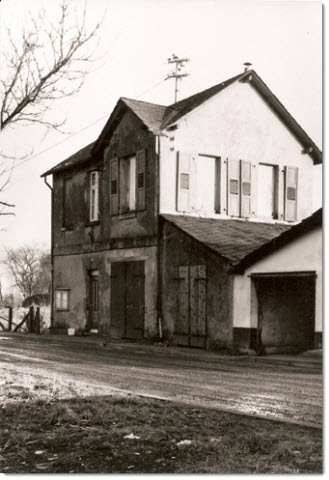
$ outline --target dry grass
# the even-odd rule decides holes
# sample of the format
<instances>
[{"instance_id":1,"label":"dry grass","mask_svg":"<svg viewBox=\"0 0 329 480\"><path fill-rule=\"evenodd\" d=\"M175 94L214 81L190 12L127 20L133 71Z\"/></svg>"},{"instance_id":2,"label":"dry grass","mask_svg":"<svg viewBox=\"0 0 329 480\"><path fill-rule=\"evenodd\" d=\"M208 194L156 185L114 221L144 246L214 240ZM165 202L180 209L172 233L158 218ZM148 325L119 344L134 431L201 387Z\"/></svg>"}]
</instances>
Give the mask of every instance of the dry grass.
<instances>
[{"instance_id":1,"label":"dry grass","mask_svg":"<svg viewBox=\"0 0 329 480\"><path fill-rule=\"evenodd\" d=\"M62 381L58 376L48 379L31 375L4 372L0 392L0 471L7 473L211 473L320 473L322 469L322 431L314 429L250 418L213 410L189 407L153 400L125 396L111 395L103 389L87 387L83 384Z\"/></svg>"}]
</instances>

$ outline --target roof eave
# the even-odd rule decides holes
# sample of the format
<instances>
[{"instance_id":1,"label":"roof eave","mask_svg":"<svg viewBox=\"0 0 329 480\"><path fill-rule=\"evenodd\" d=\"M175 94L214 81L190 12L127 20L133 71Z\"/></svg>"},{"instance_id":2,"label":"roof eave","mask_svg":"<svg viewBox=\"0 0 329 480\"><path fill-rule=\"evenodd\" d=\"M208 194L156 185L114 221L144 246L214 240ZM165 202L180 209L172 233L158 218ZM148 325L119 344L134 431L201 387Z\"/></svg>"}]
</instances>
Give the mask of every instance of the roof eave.
<instances>
[{"instance_id":1,"label":"roof eave","mask_svg":"<svg viewBox=\"0 0 329 480\"><path fill-rule=\"evenodd\" d=\"M263 98L278 115L302 145L304 149L303 153L308 154L313 160L315 164L322 164L322 152L293 117L275 95L271 91L254 70L250 70L247 75L240 79L239 81L247 81L252 85L253 85Z\"/></svg>"}]
</instances>

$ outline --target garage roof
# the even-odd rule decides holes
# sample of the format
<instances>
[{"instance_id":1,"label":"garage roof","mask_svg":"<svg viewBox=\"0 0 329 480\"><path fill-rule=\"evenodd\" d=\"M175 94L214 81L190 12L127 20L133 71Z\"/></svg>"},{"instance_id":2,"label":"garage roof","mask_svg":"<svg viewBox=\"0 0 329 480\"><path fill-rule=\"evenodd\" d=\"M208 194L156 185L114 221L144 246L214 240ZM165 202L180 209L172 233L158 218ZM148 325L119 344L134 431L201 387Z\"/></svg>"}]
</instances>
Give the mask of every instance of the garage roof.
<instances>
[{"instance_id":1,"label":"garage roof","mask_svg":"<svg viewBox=\"0 0 329 480\"><path fill-rule=\"evenodd\" d=\"M254 251L274 238L291 229L290 225L275 223L267 223L234 219L225 219L203 218L184 215L179 215L163 214L162 217L167 221L174 225L188 235L209 248L216 253L220 255L222 259L232 267L239 264L242 260Z\"/></svg>"},{"instance_id":2,"label":"garage roof","mask_svg":"<svg viewBox=\"0 0 329 480\"><path fill-rule=\"evenodd\" d=\"M268 242L251 252L240 261L231 271L235 273L243 273L245 269L259 260L270 254L312 230L322 226L322 208L321 208L301 222L284 231L278 236L275 237Z\"/></svg>"}]
</instances>

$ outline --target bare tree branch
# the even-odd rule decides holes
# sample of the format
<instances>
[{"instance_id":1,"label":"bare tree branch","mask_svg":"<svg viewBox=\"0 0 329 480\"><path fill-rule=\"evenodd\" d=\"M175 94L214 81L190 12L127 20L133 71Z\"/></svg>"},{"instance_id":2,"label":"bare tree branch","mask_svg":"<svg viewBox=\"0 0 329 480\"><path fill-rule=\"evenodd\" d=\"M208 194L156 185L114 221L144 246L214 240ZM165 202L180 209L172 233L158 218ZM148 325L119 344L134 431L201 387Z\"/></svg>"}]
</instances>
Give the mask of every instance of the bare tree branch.
<instances>
[{"instance_id":1,"label":"bare tree branch","mask_svg":"<svg viewBox=\"0 0 329 480\"><path fill-rule=\"evenodd\" d=\"M62 129L66 119L53 120L49 115L53 102L73 95L80 91L85 81L87 75L91 70L90 65L97 60L95 54L99 41L98 34L103 19L90 28L87 27L87 12L85 3L82 12L73 9L70 0L61 0L58 15L50 17L44 9L40 9L37 13L29 11L25 22L18 35L13 36L10 26L3 30L1 49L2 61L0 76L0 96L1 100L0 115L0 131L15 125L27 126L34 124L40 124L47 128L51 128L63 133ZM8 208L13 206L8 202L0 200L0 205ZM0 188L0 194L8 183L10 175ZM5 157L0 154L0 161ZM0 209L0 215L5 214Z\"/></svg>"}]
</instances>

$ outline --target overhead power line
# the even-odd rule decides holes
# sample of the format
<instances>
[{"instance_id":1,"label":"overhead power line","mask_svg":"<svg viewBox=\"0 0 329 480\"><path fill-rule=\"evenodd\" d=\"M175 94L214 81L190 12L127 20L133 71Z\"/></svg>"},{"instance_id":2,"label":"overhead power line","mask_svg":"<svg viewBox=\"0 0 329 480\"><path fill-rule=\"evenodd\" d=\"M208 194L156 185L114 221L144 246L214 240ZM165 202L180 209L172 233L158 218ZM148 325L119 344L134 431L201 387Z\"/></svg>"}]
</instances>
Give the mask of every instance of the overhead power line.
<instances>
[{"instance_id":1,"label":"overhead power line","mask_svg":"<svg viewBox=\"0 0 329 480\"><path fill-rule=\"evenodd\" d=\"M93 126L102 120L109 117L109 114L106 114L93 122L85 126L73 133L52 145L39 152L35 153L19 162L9 169L2 173L6 173L11 171L25 163L32 160L41 155L47 152L82 132ZM155 88L165 81L164 79L159 82L147 90L136 96L136 98L139 98ZM18 181L10 183L9 189L18 182Z\"/></svg>"}]
</instances>

